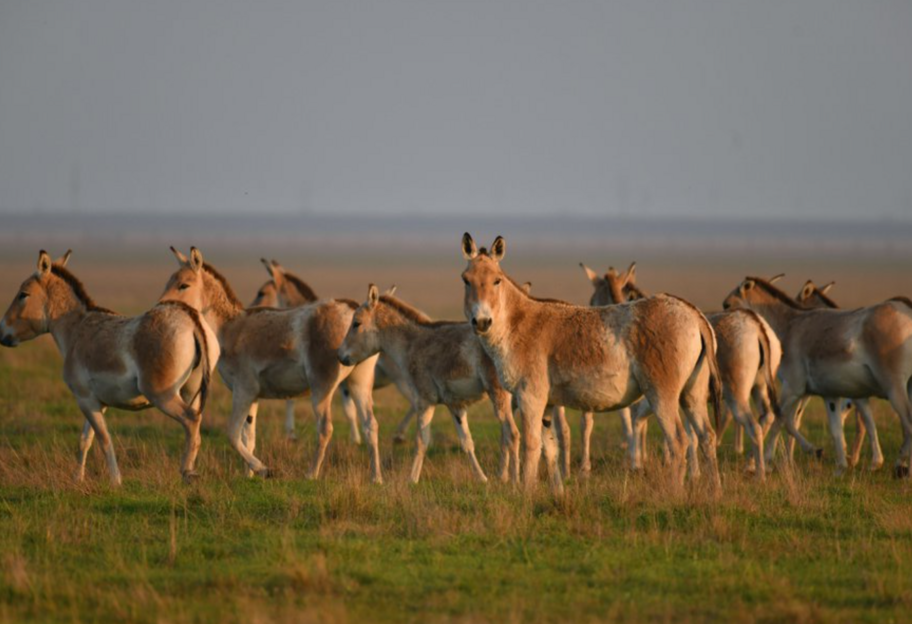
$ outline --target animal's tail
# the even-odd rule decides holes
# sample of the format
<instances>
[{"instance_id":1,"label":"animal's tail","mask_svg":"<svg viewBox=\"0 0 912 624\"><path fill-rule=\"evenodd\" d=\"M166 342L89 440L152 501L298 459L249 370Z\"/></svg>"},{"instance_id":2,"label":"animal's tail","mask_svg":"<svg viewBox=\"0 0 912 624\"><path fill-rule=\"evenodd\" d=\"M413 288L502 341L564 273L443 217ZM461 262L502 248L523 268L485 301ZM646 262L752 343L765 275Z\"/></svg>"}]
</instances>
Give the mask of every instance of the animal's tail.
<instances>
[{"instance_id":1,"label":"animal's tail","mask_svg":"<svg viewBox=\"0 0 912 624\"><path fill-rule=\"evenodd\" d=\"M172 306L180 309L188 315L192 321L194 328L193 332L197 364L201 369L202 376L199 390L191 403L199 397L199 406L198 413L202 415L207 401L211 379L211 367L209 359L208 337L203 327L203 322L198 311L183 302L175 301L166 301L159 304Z\"/></svg>"},{"instance_id":2,"label":"animal's tail","mask_svg":"<svg viewBox=\"0 0 912 624\"><path fill-rule=\"evenodd\" d=\"M716 346L715 335L709 320L698 310L701 324L701 337L703 352L701 356L706 362L709 367L710 375L709 385L710 397L714 413L714 428L718 432L721 423L722 413L722 383L716 353Z\"/></svg>"},{"instance_id":3,"label":"animal's tail","mask_svg":"<svg viewBox=\"0 0 912 624\"><path fill-rule=\"evenodd\" d=\"M743 309L743 311L748 312L752 315L760 330L760 338L759 342L763 363L762 362L764 376L767 386L770 406L776 419L781 418L782 414L779 401L777 388L775 383L776 375L772 368L772 348L770 339L766 324L757 313L751 310Z\"/></svg>"}]
</instances>

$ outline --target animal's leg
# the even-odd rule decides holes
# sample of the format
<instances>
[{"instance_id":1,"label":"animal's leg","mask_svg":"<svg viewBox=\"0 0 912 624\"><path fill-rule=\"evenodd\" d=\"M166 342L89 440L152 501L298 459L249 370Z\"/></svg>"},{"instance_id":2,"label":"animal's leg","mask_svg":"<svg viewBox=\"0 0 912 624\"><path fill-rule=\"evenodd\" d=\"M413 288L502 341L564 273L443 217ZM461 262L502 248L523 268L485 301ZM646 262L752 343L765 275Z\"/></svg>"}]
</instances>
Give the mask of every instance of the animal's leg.
<instances>
[{"instance_id":1,"label":"animal's leg","mask_svg":"<svg viewBox=\"0 0 912 624\"><path fill-rule=\"evenodd\" d=\"M910 461L910 453L912 453L912 403L905 383L896 383L895 387L887 391L887 397L900 419L903 431L903 441L900 452L894 467L894 474L898 477L909 477Z\"/></svg>"},{"instance_id":2,"label":"animal's leg","mask_svg":"<svg viewBox=\"0 0 912 624\"><path fill-rule=\"evenodd\" d=\"M717 439L719 444L721 444L725 434L732 420L732 414L730 410L726 404L723 410L719 427L717 431Z\"/></svg>"},{"instance_id":3,"label":"animal's leg","mask_svg":"<svg viewBox=\"0 0 912 624\"><path fill-rule=\"evenodd\" d=\"M563 494L563 486L560 469L558 465L558 449L556 436L554 431L555 427L550 417L546 413L542 422L543 426L542 441L546 462L547 471L553 494L557 496Z\"/></svg>"},{"instance_id":4,"label":"animal's leg","mask_svg":"<svg viewBox=\"0 0 912 624\"><path fill-rule=\"evenodd\" d=\"M623 446L626 447L630 468L633 472L642 469L637 426L639 425L639 421L632 413L632 409L628 407L618 410L618 414L620 418L625 439Z\"/></svg>"},{"instance_id":5,"label":"animal's leg","mask_svg":"<svg viewBox=\"0 0 912 624\"><path fill-rule=\"evenodd\" d=\"M777 440L783 426L786 426L786 422L794 418L795 414L799 407L800 401L802 397L785 391L785 387L783 387L783 393L780 401L782 417L776 418L770 428L765 446L766 460L767 466L772 462Z\"/></svg>"},{"instance_id":6,"label":"animal's leg","mask_svg":"<svg viewBox=\"0 0 912 624\"><path fill-rule=\"evenodd\" d=\"M295 403L293 399L288 399L286 402L285 429L286 437L289 441L296 441L297 437L295 427Z\"/></svg>"},{"instance_id":7,"label":"animal's leg","mask_svg":"<svg viewBox=\"0 0 912 624\"><path fill-rule=\"evenodd\" d=\"M87 455L94 441L95 433L90 421L86 418L80 438L79 449L77 455L77 470L75 474L75 479L78 483L84 480L85 470Z\"/></svg>"},{"instance_id":8,"label":"animal's leg","mask_svg":"<svg viewBox=\"0 0 912 624\"><path fill-rule=\"evenodd\" d=\"M400 422L394 434L393 440L394 444L399 444L405 442L407 429L412 419L416 416L416 411L411 405L405 415Z\"/></svg>"},{"instance_id":9,"label":"animal's leg","mask_svg":"<svg viewBox=\"0 0 912 624\"><path fill-rule=\"evenodd\" d=\"M352 397L352 392L346 380L341 386L341 402L344 415L349 425L350 441L356 445L360 445L362 441L359 429L358 414L358 409Z\"/></svg>"},{"instance_id":10,"label":"animal's leg","mask_svg":"<svg viewBox=\"0 0 912 624\"><path fill-rule=\"evenodd\" d=\"M314 390L311 397L313 409L317 423L317 445L310 469L306 475L308 479L319 479L321 469L325 459L326 451L332 436L333 430L331 407L332 399L332 391L319 393Z\"/></svg>"},{"instance_id":11,"label":"animal's leg","mask_svg":"<svg viewBox=\"0 0 912 624\"><path fill-rule=\"evenodd\" d=\"M247 474L253 473L262 476L268 476L268 468L251 452L247 449L246 438L245 431L247 420L255 400L251 393L247 392L236 386L233 393L232 412L228 424L228 433L229 441L233 447L243 458L248 469Z\"/></svg>"},{"instance_id":12,"label":"animal's leg","mask_svg":"<svg viewBox=\"0 0 912 624\"><path fill-rule=\"evenodd\" d=\"M476 457L474 443L470 430L468 422L468 414L467 410L463 408L457 409L449 408L452 416L456 425L458 435L462 449L468 456L470 464L477 479L482 482L487 482L487 478Z\"/></svg>"},{"instance_id":13,"label":"animal's leg","mask_svg":"<svg viewBox=\"0 0 912 624\"><path fill-rule=\"evenodd\" d=\"M488 390L493 404L494 412L501 425L501 450L500 479L505 482L511 479L517 483L519 479L519 432L514 420L511 403L512 399L508 393Z\"/></svg>"},{"instance_id":14,"label":"animal's leg","mask_svg":"<svg viewBox=\"0 0 912 624\"><path fill-rule=\"evenodd\" d=\"M435 409L434 405L422 407L416 406L412 410L418 414L416 437L416 449L411 471L410 477L411 483L418 483L427 449L430 444L430 427Z\"/></svg>"},{"instance_id":15,"label":"animal's leg","mask_svg":"<svg viewBox=\"0 0 912 624\"><path fill-rule=\"evenodd\" d=\"M867 427L863 422L860 411L856 406L854 413L854 425L855 435L852 441L852 444L848 454L848 463L850 467L855 467L859 462L864 440L866 436Z\"/></svg>"},{"instance_id":16,"label":"animal's leg","mask_svg":"<svg viewBox=\"0 0 912 624\"><path fill-rule=\"evenodd\" d=\"M879 437L870 404L867 399L855 400L856 413L856 417L860 416L861 419L864 424L864 429L868 432L872 457L869 466L869 470L875 471L881 468L884 462L884 456L879 441Z\"/></svg>"},{"instance_id":17,"label":"animal's leg","mask_svg":"<svg viewBox=\"0 0 912 624\"><path fill-rule=\"evenodd\" d=\"M678 411L678 401L657 396L649 396L650 403L665 437L667 458L667 462L671 469L676 484L683 487L685 476L685 457L687 441L683 435L683 429Z\"/></svg>"},{"instance_id":18,"label":"animal's leg","mask_svg":"<svg viewBox=\"0 0 912 624\"><path fill-rule=\"evenodd\" d=\"M744 427L737 423L736 422L735 428L735 432L734 449L736 454L740 456L744 454Z\"/></svg>"},{"instance_id":19,"label":"animal's leg","mask_svg":"<svg viewBox=\"0 0 912 624\"><path fill-rule=\"evenodd\" d=\"M734 417L742 431L746 431L753 445L754 459L754 464L753 468L757 477L761 481L765 479L764 432L758 421L754 417L747 399L744 395L739 399L726 393L725 398Z\"/></svg>"},{"instance_id":20,"label":"animal's leg","mask_svg":"<svg viewBox=\"0 0 912 624\"><path fill-rule=\"evenodd\" d=\"M682 423L687 442L687 458L688 472L693 479L699 478L701 474L698 451L699 443L698 435L689 418L682 420Z\"/></svg>"},{"instance_id":21,"label":"animal's leg","mask_svg":"<svg viewBox=\"0 0 912 624\"><path fill-rule=\"evenodd\" d=\"M522 418L524 455L522 469L524 487L529 490L533 489L537 482L542 449L542 438L543 416L546 400L525 392L522 397L516 397Z\"/></svg>"},{"instance_id":22,"label":"animal's leg","mask_svg":"<svg viewBox=\"0 0 912 624\"><path fill-rule=\"evenodd\" d=\"M768 387L764 384L755 384L751 390L751 395L760 414L758 420L758 424L762 427L764 436L768 433L774 419L774 414L769 396Z\"/></svg>"},{"instance_id":23,"label":"animal's leg","mask_svg":"<svg viewBox=\"0 0 912 624\"><path fill-rule=\"evenodd\" d=\"M116 456L111 438L108 431L104 417L105 408L92 398L81 401L78 401L78 405L97 436L105 453L111 482L115 486L121 486L122 478L117 463Z\"/></svg>"},{"instance_id":24,"label":"animal's leg","mask_svg":"<svg viewBox=\"0 0 912 624\"><path fill-rule=\"evenodd\" d=\"M681 399L681 406L689 423L692 432L691 441L691 446L698 445L709 466L709 477L716 492L721 491L721 482L717 459L715 430L712 426L708 415L706 391L694 388L684 390ZM698 473L694 472L695 478Z\"/></svg>"},{"instance_id":25,"label":"animal's leg","mask_svg":"<svg viewBox=\"0 0 912 624\"><path fill-rule=\"evenodd\" d=\"M256 433L258 409L258 401L254 401L251 405L242 433L242 441L245 445L249 453L254 454L256 446ZM247 477L253 477L254 473L248 465L245 471Z\"/></svg>"},{"instance_id":26,"label":"animal's leg","mask_svg":"<svg viewBox=\"0 0 912 624\"><path fill-rule=\"evenodd\" d=\"M570 474L571 454L571 433L564 406L554 405L552 412L552 421L554 425L560 452L560 466L563 478L568 478Z\"/></svg>"},{"instance_id":27,"label":"animal's leg","mask_svg":"<svg viewBox=\"0 0 912 624\"><path fill-rule=\"evenodd\" d=\"M181 463L181 473L185 481L190 481L198 476L195 470L195 462L201 443L200 429L202 418L197 406L185 402L177 392L171 396L161 397L149 397L152 402L164 413L178 422L183 426L185 433L185 447ZM255 427L247 434L255 437Z\"/></svg>"},{"instance_id":28,"label":"animal's leg","mask_svg":"<svg viewBox=\"0 0 912 624\"><path fill-rule=\"evenodd\" d=\"M379 427L373 411L373 403L372 396L374 377L373 363L366 361L354 369L347 380L348 389L357 411L361 418L363 433L371 452L372 483L379 484L383 482L379 447Z\"/></svg>"},{"instance_id":29,"label":"animal's leg","mask_svg":"<svg viewBox=\"0 0 912 624\"><path fill-rule=\"evenodd\" d=\"M843 407L842 402L832 398L824 398L827 411L827 416L831 435L833 439L836 458L836 473L839 475L843 474L848 467L846 452L846 445L844 433L844 423L847 412Z\"/></svg>"},{"instance_id":30,"label":"animal's leg","mask_svg":"<svg viewBox=\"0 0 912 624\"><path fill-rule=\"evenodd\" d=\"M594 414L591 412L583 412L581 415L581 440L582 448L581 469L582 475L587 476L591 471L591 437L594 425Z\"/></svg>"}]
</instances>

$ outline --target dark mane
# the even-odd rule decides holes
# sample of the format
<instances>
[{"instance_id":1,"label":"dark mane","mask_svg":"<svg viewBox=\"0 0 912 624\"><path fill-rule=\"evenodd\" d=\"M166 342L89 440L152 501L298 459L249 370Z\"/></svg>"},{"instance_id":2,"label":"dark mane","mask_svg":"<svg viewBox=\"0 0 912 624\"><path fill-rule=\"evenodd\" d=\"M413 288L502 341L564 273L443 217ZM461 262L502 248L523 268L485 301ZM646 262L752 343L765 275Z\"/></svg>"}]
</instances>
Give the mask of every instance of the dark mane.
<instances>
[{"instance_id":1,"label":"dark mane","mask_svg":"<svg viewBox=\"0 0 912 624\"><path fill-rule=\"evenodd\" d=\"M213 278L220 283L229 301L237 307L243 309L244 305L237 296L224 276L210 264L204 261L203 269Z\"/></svg>"},{"instance_id":2,"label":"dark mane","mask_svg":"<svg viewBox=\"0 0 912 624\"><path fill-rule=\"evenodd\" d=\"M345 298L337 298L332 301L346 305L353 310L357 310L360 304L353 300Z\"/></svg>"},{"instance_id":3,"label":"dark mane","mask_svg":"<svg viewBox=\"0 0 912 624\"><path fill-rule=\"evenodd\" d=\"M815 285L814 290L814 295L828 307L833 309L837 309L840 307L836 303L819 289Z\"/></svg>"},{"instance_id":4,"label":"dark mane","mask_svg":"<svg viewBox=\"0 0 912 624\"><path fill-rule=\"evenodd\" d=\"M889 299L888 301L893 302L897 302L902 303L912 309L912 301L908 297L902 296L896 296Z\"/></svg>"},{"instance_id":5,"label":"dark mane","mask_svg":"<svg viewBox=\"0 0 912 624\"><path fill-rule=\"evenodd\" d=\"M529 293L518 283L511 277L505 273L503 274L509 282L525 297L530 300L542 303L551 303L569 306L575 305L563 300L551 298L542 298L534 297Z\"/></svg>"},{"instance_id":6,"label":"dark mane","mask_svg":"<svg viewBox=\"0 0 912 624\"><path fill-rule=\"evenodd\" d=\"M760 287L766 292L782 303L794 309L805 310L809 309L800 304L776 287L763 278L748 276L746 279L753 281L755 285Z\"/></svg>"},{"instance_id":7,"label":"dark mane","mask_svg":"<svg viewBox=\"0 0 912 624\"><path fill-rule=\"evenodd\" d=\"M303 298L309 302L316 301L318 298L314 291L310 288L311 287L298 277L290 273L284 273L284 277L291 283Z\"/></svg>"},{"instance_id":8,"label":"dark mane","mask_svg":"<svg viewBox=\"0 0 912 624\"><path fill-rule=\"evenodd\" d=\"M71 289L77 298L85 307L89 311L116 315L117 313L109 309L97 305L94 301L88 294L82 282L63 266L55 264L51 268L51 273L64 281Z\"/></svg>"},{"instance_id":9,"label":"dark mane","mask_svg":"<svg viewBox=\"0 0 912 624\"><path fill-rule=\"evenodd\" d=\"M437 327L464 324L466 321L433 321L426 315L398 298L386 295L382 295L379 300L410 321L416 324L427 327Z\"/></svg>"},{"instance_id":10,"label":"dark mane","mask_svg":"<svg viewBox=\"0 0 912 624\"><path fill-rule=\"evenodd\" d=\"M635 285L629 283L623 288L624 293L628 295L628 300L637 299L642 299L647 298L648 295L641 289ZM633 298L629 297L632 293Z\"/></svg>"}]
</instances>

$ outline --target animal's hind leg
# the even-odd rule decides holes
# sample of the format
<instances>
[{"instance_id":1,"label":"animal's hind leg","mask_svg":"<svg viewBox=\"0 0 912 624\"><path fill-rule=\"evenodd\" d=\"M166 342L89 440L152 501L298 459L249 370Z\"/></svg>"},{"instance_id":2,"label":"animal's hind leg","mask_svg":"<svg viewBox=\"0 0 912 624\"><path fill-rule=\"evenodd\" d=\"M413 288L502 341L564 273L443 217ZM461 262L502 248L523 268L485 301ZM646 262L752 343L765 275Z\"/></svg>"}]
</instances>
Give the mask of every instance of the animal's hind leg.
<instances>
[{"instance_id":1,"label":"animal's hind leg","mask_svg":"<svg viewBox=\"0 0 912 624\"><path fill-rule=\"evenodd\" d=\"M449 408L456 425L457 431L462 449L467 455L474 473L477 479L482 482L487 482L487 478L476 457L474 443L469 427L467 410L463 408L457 409Z\"/></svg>"},{"instance_id":2,"label":"animal's hind leg","mask_svg":"<svg viewBox=\"0 0 912 624\"><path fill-rule=\"evenodd\" d=\"M297 438L295 427L295 401L289 398L286 402L285 429L286 438L290 441L295 441Z\"/></svg>"},{"instance_id":3,"label":"animal's hind leg","mask_svg":"<svg viewBox=\"0 0 912 624\"><path fill-rule=\"evenodd\" d=\"M571 455L571 433L569 424L566 417L566 412L564 407L555 405L552 410L552 421L554 424L560 452L560 466L563 478L568 478L570 473Z\"/></svg>"},{"instance_id":4,"label":"animal's hind leg","mask_svg":"<svg viewBox=\"0 0 912 624\"><path fill-rule=\"evenodd\" d=\"M149 397L156 406L167 415L180 423L185 431L185 447L181 463L181 472L185 481L192 480L198 476L195 470L195 462L201 443L200 428L202 419L199 411L192 405L185 402L177 393L169 397Z\"/></svg>"},{"instance_id":5,"label":"animal's hind leg","mask_svg":"<svg viewBox=\"0 0 912 624\"><path fill-rule=\"evenodd\" d=\"M430 443L430 427L436 406L417 407L413 408L418 415L416 438L416 449L411 471L410 477L411 483L418 483L422 469L425 456Z\"/></svg>"},{"instance_id":6,"label":"animal's hind leg","mask_svg":"<svg viewBox=\"0 0 912 624\"><path fill-rule=\"evenodd\" d=\"M794 418L796 411L799 409L802 397L786 392L783 386L783 393L780 401L782 417L776 418L770 427L765 445L766 463L768 466L772 462L776 447L778 438L782 428L788 420Z\"/></svg>"},{"instance_id":7,"label":"animal's hind leg","mask_svg":"<svg viewBox=\"0 0 912 624\"><path fill-rule=\"evenodd\" d=\"M85 417L98 437L106 456L110 478L112 485L117 486L121 485L122 479L117 462L113 444L107 428L104 416L106 409L93 399L90 398L84 401L78 401L78 404Z\"/></svg>"},{"instance_id":8,"label":"animal's hind leg","mask_svg":"<svg viewBox=\"0 0 912 624\"><path fill-rule=\"evenodd\" d=\"M700 444L699 433L698 435L697 430L693 425L691 419L687 418L682 423L687 442L687 461L688 471L691 477L695 479L701 477L701 471L699 463L699 455L698 451Z\"/></svg>"},{"instance_id":9,"label":"animal's hind leg","mask_svg":"<svg viewBox=\"0 0 912 624\"><path fill-rule=\"evenodd\" d=\"M359 446L362 441L359 426L358 409L352 397L352 395L347 380L341 384L341 400L343 412L349 425L350 437L351 442Z\"/></svg>"},{"instance_id":10,"label":"animal's hind leg","mask_svg":"<svg viewBox=\"0 0 912 624\"><path fill-rule=\"evenodd\" d=\"M841 401L830 398L825 399L828 421L831 435L833 439L836 458L836 470L837 474L843 474L848 467L846 452L846 445L844 433L844 424L847 411L842 409Z\"/></svg>"},{"instance_id":11,"label":"animal's hind leg","mask_svg":"<svg viewBox=\"0 0 912 624\"><path fill-rule=\"evenodd\" d=\"M247 441L244 431L247 425L247 418L255 401L254 394L244 390L236 385L233 393L232 404L232 412L228 424L228 433L229 441L233 447L241 456L244 460L246 465L255 475L268 476L268 468L251 452L247 448Z\"/></svg>"},{"instance_id":12,"label":"animal's hind leg","mask_svg":"<svg viewBox=\"0 0 912 624\"><path fill-rule=\"evenodd\" d=\"M859 408L856 406L854 413L855 435L853 439L851 448L849 451L848 462L850 467L855 467L859 462L864 440L866 436L867 426L863 421Z\"/></svg>"},{"instance_id":13,"label":"animal's hind leg","mask_svg":"<svg viewBox=\"0 0 912 624\"><path fill-rule=\"evenodd\" d=\"M332 436L333 428L331 410L332 392L324 393L317 392L315 388L312 393L312 404L317 423L317 445L310 469L306 475L308 479L315 479L319 477L322 466L325 459L326 451Z\"/></svg>"},{"instance_id":14,"label":"animal's hind leg","mask_svg":"<svg viewBox=\"0 0 912 624\"><path fill-rule=\"evenodd\" d=\"M84 480L86 462L87 456L95 437L95 432L90 421L86 418L80 438L79 447L77 455L77 470L75 474L75 479L78 483Z\"/></svg>"},{"instance_id":15,"label":"animal's hind leg","mask_svg":"<svg viewBox=\"0 0 912 624\"><path fill-rule=\"evenodd\" d=\"M511 404L512 400L511 396L505 392L500 392L492 389L488 391L492 401L495 414L501 425L501 459L499 472L501 481L505 482L512 479L515 483L519 481L519 431L515 423Z\"/></svg>"},{"instance_id":16,"label":"animal's hind leg","mask_svg":"<svg viewBox=\"0 0 912 624\"><path fill-rule=\"evenodd\" d=\"M663 399L656 395L649 397L650 405L657 419L665 437L667 456L667 462L671 469L675 483L683 487L685 476L685 460L686 442L683 436L683 429L678 411L678 401L669 399Z\"/></svg>"},{"instance_id":17,"label":"animal's hind leg","mask_svg":"<svg viewBox=\"0 0 912 624\"><path fill-rule=\"evenodd\" d=\"M869 466L869 470L875 471L881 468L884 462L883 453L880 444L876 424L874 420L869 401L867 399L855 400L856 410L856 417L860 416L864 424L864 429L868 432L872 457Z\"/></svg>"},{"instance_id":18,"label":"animal's hind leg","mask_svg":"<svg viewBox=\"0 0 912 624\"><path fill-rule=\"evenodd\" d=\"M538 473L542 450L542 438L543 414L546 406L545 400L523 393L522 397L514 395L517 401L522 419L522 426L524 453L522 471L523 484L526 489L533 489L538 480Z\"/></svg>"},{"instance_id":19,"label":"animal's hind leg","mask_svg":"<svg viewBox=\"0 0 912 624\"><path fill-rule=\"evenodd\" d=\"M910 469L910 453L912 453L912 400L909 393L910 389L904 384L897 384L895 388L887 392L887 397L900 419L903 431L903 442L894 467L894 477L908 477Z\"/></svg>"},{"instance_id":20,"label":"animal's hind leg","mask_svg":"<svg viewBox=\"0 0 912 624\"><path fill-rule=\"evenodd\" d=\"M406 441L406 435L410 422L416 415L415 409L410 405L408 410L398 425L393 437L394 444L399 444Z\"/></svg>"},{"instance_id":21,"label":"animal's hind leg","mask_svg":"<svg viewBox=\"0 0 912 624\"><path fill-rule=\"evenodd\" d=\"M582 448L581 469L582 475L587 476L591 471L591 454L590 450L591 444L591 437L594 425L594 416L593 412L583 412L581 415L581 444Z\"/></svg>"},{"instance_id":22,"label":"animal's hind leg","mask_svg":"<svg viewBox=\"0 0 912 624\"><path fill-rule=\"evenodd\" d=\"M707 405L708 398L708 382L701 383L699 377L694 387L683 390L680 403L692 430L695 434L701 451L709 465L709 474L713 487L717 492L721 490L721 482L717 459L715 431L710 422Z\"/></svg>"},{"instance_id":23,"label":"animal's hind leg","mask_svg":"<svg viewBox=\"0 0 912 624\"><path fill-rule=\"evenodd\" d=\"M765 477L764 434L762 427L754 417L751 411L749 402L743 395L740 400L726 393L725 399L736 421L742 430L746 432L753 446L754 462L753 469L758 479L762 481Z\"/></svg>"}]
</instances>

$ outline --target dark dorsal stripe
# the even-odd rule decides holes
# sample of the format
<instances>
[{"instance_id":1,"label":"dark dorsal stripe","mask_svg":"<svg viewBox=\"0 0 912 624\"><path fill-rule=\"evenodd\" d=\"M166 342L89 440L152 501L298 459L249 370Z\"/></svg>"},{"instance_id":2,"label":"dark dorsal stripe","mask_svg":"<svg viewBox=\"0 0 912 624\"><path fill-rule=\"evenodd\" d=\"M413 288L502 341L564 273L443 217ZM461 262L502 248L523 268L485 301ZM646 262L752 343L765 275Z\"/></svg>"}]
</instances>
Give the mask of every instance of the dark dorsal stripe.
<instances>
[{"instance_id":1,"label":"dark dorsal stripe","mask_svg":"<svg viewBox=\"0 0 912 624\"><path fill-rule=\"evenodd\" d=\"M224 276L210 264L204 262L203 269L220 284L228 299L232 304L238 308L243 309L244 305L237 296Z\"/></svg>"},{"instance_id":2,"label":"dark dorsal stripe","mask_svg":"<svg viewBox=\"0 0 912 624\"><path fill-rule=\"evenodd\" d=\"M815 297L825 305L826 307L834 309L838 309L839 307L836 303L819 289L815 285L812 297Z\"/></svg>"},{"instance_id":3,"label":"dark dorsal stripe","mask_svg":"<svg viewBox=\"0 0 912 624\"><path fill-rule=\"evenodd\" d=\"M104 313L109 314L119 314L111 310L97 305L94 301L88 294L82 282L63 266L54 264L51 269L51 273L65 282L71 289L76 297L87 311Z\"/></svg>"},{"instance_id":4,"label":"dark dorsal stripe","mask_svg":"<svg viewBox=\"0 0 912 624\"><path fill-rule=\"evenodd\" d=\"M904 304L912 310L912 301L908 297L902 296L896 296L889 299L888 301L893 302L898 302Z\"/></svg>"},{"instance_id":5,"label":"dark dorsal stripe","mask_svg":"<svg viewBox=\"0 0 912 624\"><path fill-rule=\"evenodd\" d=\"M387 295L380 296L380 302L393 310L407 320L421 326L428 327L437 327L464 324L466 321L450 321L446 320L438 321L433 321L429 317L403 301Z\"/></svg>"},{"instance_id":6,"label":"dark dorsal stripe","mask_svg":"<svg viewBox=\"0 0 912 624\"><path fill-rule=\"evenodd\" d=\"M759 287L776 299L794 309L804 310L808 309L797 302L781 290L776 287L763 278L749 276L745 279L755 282L755 287Z\"/></svg>"},{"instance_id":7,"label":"dark dorsal stripe","mask_svg":"<svg viewBox=\"0 0 912 624\"><path fill-rule=\"evenodd\" d=\"M316 301L318 298L314 291L310 288L311 287L298 277L290 273L283 273L284 277L290 282L304 299L308 302Z\"/></svg>"},{"instance_id":8,"label":"dark dorsal stripe","mask_svg":"<svg viewBox=\"0 0 912 624\"><path fill-rule=\"evenodd\" d=\"M360 304L353 300L345 298L337 298L332 301L343 304L347 306L353 310L357 310Z\"/></svg>"}]
</instances>

